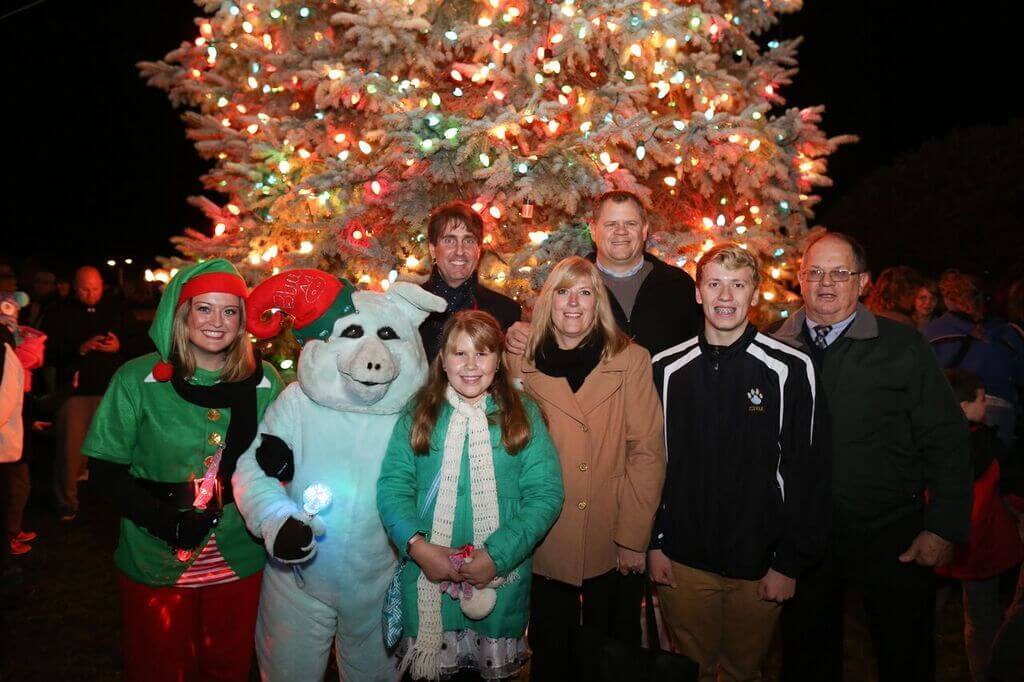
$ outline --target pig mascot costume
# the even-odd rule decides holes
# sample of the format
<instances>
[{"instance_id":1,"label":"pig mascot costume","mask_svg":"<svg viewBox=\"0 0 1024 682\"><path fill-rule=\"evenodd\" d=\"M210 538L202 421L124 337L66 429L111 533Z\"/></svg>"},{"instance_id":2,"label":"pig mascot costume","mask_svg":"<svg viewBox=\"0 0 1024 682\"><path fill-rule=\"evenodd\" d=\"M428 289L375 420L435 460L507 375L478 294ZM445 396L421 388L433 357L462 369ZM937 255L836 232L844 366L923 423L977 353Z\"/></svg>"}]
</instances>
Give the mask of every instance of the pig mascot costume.
<instances>
[{"instance_id":1,"label":"pig mascot costume","mask_svg":"<svg viewBox=\"0 0 1024 682\"><path fill-rule=\"evenodd\" d=\"M418 327L431 311L444 311L446 302L411 283L396 282L386 294L353 290L352 284L317 270L291 270L267 279L251 293L247 306L248 330L261 339L280 333L286 314L292 318L293 333L303 345L298 364L298 381L289 386L267 410L252 446L241 456L233 479L236 501L250 531L262 540L271 558L264 572L256 633L258 658L264 681L322 680L334 640L342 679L353 682L394 680L397 676L394 658L385 648L381 622L382 603L398 560L379 519L376 503L376 483L392 429L403 407L426 380L427 364ZM284 484L264 472L276 473Z\"/></svg>"}]
</instances>

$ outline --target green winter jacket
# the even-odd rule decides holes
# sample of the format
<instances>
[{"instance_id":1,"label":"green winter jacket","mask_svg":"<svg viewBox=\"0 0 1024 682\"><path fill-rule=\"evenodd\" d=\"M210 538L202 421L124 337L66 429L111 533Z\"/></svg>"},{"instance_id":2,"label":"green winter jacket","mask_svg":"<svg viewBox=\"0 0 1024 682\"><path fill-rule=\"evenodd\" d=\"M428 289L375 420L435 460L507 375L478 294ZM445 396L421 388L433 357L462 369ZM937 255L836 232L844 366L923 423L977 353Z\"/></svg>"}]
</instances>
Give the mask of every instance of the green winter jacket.
<instances>
[{"instance_id":1,"label":"green winter jacket","mask_svg":"<svg viewBox=\"0 0 1024 682\"><path fill-rule=\"evenodd\" d=\"M131 476L146 480L176 482L201 478L205 471L205 460L217 452L219 439L226 434L231 417L231 409L211 410L186 402L178 396L170 382L157 382L150 373L159 356L152 353L125 363L115 375L97 411L81 451L88 456L130 466ZM173 585L191 563L178 562L168 544L126 518L121 518L119 542L114 557L116 566L134 581L153 586ZM216 529L217 545L226 561L239 577L247 577L262 569L265 559L264 547L249 536L235 503L225 505L221 520ZM258 419L281 390L281 380L271 365L263 362L264 379L256 390ZM201 385L211 385L219 379L219 372L197 369L191 382ZM204 543L192 553L193 561L199 554Z\"/></svg>"},{"instance_id":2,"label":"green winter jacket","mask_svg":"<svg viewBox=\"0 0 1024 682\"><path fill-rule=\"evenodd\" d=\"M153 374L155 364L170 357L173 318L182 288L190 279L202 274L218 273L237 274L233 266L223 259L212 259L183 268L165 289L149 332L158 351L127 362L115 374L94 417L81 451L87 456L129 466L131 476L144 480L174 483L203 478L208 458L212 457L228 431L232 409L208 409L188 402L179 396L169 381L158 381ZM179 562L168 544L126 518L121 518L119 542L114 557L116 566L131 580L153 586L172 586L199 555L213 533L193 552L189 562ZM238 577L245 578L262 569L265 559L263 546L250 536L234 502L226 505L215 532L218 549ZM266 409L282 389L281 380L273 367L264 361L262 382L257 386L257 424ZM220 373L198 368L188 382L209 387L220 380Z\"/></svg>"},{"instance_id":3,"label":"green winter jacket","mask_svg":"<svg viewBox=\"0 0 1024 682\"><path fill-rule=\"evenodd\" d=\"M877 317L860 304L850 328L826 350L820 370L832 427L832 492L837 523L851 529L877 528L924 509L924 528L957 544L967 540L973 481L970 459L970 442L966 420L928 344L915 329L891 320ZM789 318L774 337L814 355L805 332L806 316L802 309Z\"/></svg>"},{"instance_id":4,"label":"green winter jacket","mask_svg":"<svg viewBox=\"0 0 1024 682\"><path fill-rule=\"evenodd\" d=\"M469 628L482 635L494 638L519 637L524 634L528 620L532 552L553 524L562 508L563 490L559 460L538 407L525 395L520 394L527 411L532 434L529 443L518 454L510 455L502 445L500 426L492 423L490 429L499 511L499 528L484 543L501 578L517 571L518 579L497 589L497 601L494 609L486 618L476 621L465 618L458 602L442 594L442 621L444 631L457 631ZM445 436L453 410L447 402L443 407L432 435L429 454L415 455L410 444L412 414L405 413L395 427L383 463L378 485L378 506L385 529L403 557L407 558L407 543L414 534L421 532L429 541L435 504L430 505L422 518L419 512L442 464ZM471 503L468 446L464 445L451 543L456 548L473 542L473 524ZM407 561L401 577L402 607L404 635L415 637L418 631L417 582L421 569L412 561ZM498 411L489 395L485 407L490 416Z\"/></svg>"}]
</instances>

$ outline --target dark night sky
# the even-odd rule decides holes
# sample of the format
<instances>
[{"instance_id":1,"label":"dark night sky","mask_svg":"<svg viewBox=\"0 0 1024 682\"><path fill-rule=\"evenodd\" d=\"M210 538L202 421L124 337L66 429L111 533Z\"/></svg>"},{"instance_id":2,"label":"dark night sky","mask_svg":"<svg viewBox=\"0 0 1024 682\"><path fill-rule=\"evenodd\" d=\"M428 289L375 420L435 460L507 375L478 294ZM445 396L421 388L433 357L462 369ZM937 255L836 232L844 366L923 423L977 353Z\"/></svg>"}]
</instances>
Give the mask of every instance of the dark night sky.
<instances>
[{"instance_id":1,"label":"dark night sky","mask_svg":"<svg viewBox=\"0 0 1024 682\"><path fill-rule=\"evenodd\" d=\"M139 59L156 59L196 34L192 21L200 10L188 0L113 0L101 4L48 0L0 20L0 53L3 59L2 116L5 204L2 220L5 237L0 259L34 255L43 263L68 266L81 261L130 256L149 262L154 255L172 253L168 238L189 225L208 227L184 198L201 190L198 178L205 166L184 136L184 126L163 92L144 85L133 66ZM1019 21L994 13L918 11L910 3L876 0L806 0L803 12L783 18L772 37L804 36L799 73L784 94L792 106L827 105L824 127L829 134L856 133L863 141L843 148L832 157L830 174L837 186L824 190L817 220L831 225L853 215L845 205L841 216L830 212L872 172L929 141L978 125L1001 125L1024 116L1023 98L1011 91L1020 85L1006 77L1014 62ZM882 228L845 224L875 246ZM913 254L875 254L880 265L906 259L915 262ZM958 257L950 250L920 264L949 263ZM8 8L29 4L31 0L13 0L1 6Z\"/></svg>"}]
</instances>

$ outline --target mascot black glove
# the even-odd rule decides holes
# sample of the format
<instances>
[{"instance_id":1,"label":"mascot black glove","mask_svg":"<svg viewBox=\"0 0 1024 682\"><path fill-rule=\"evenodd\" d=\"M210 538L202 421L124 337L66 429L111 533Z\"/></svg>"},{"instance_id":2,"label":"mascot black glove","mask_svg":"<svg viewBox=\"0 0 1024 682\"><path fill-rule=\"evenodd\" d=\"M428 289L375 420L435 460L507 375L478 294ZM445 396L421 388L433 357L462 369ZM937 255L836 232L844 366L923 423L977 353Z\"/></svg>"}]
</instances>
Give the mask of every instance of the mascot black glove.
<instances>
[{"instance_id":1,"label":"mascot black glove","mask_svg":"<svg viewBox=\"0 0 1024 682\"><path fill-rule=\"evenodd\" d=\"M266 475L283 482L290 482L294 475L294 457L292 451L281 438L268 434L261 434L261 443L255 454L257 462Z\"/></svg>"},{"instance_id":2,"label":"mascot black glove","mask_svg":"<svg viewBox=\"0 0 1024 682\"><path fill-rule=\"evenodd\" d=\"M288 561L299 561L306 558L312 554L313 532L310 526L290 516L285 522L278 533L273 546L273 553L275 557Z\"/></svg>"}]
</instances>

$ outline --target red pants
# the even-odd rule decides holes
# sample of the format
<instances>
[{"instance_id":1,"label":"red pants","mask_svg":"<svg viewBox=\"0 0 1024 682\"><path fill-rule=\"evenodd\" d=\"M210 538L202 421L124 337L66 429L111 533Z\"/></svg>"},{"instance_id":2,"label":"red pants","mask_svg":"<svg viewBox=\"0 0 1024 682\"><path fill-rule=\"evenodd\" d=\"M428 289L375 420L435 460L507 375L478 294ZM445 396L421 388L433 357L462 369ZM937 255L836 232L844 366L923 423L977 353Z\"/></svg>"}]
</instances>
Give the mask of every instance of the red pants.
<instances>
[{"instance_id":1,"label":"red pants","mask_svg":"<svg viewBox=\"0 0 1024 682\"><path fill-rule=\"evenodd\" d=\"M241 580L202 588L153 587L135 582L121 575L124 676L126 682L184 682L197 681L248 682L254 647L254 634L262 572Z\"/></svg>"}]
</instances>

